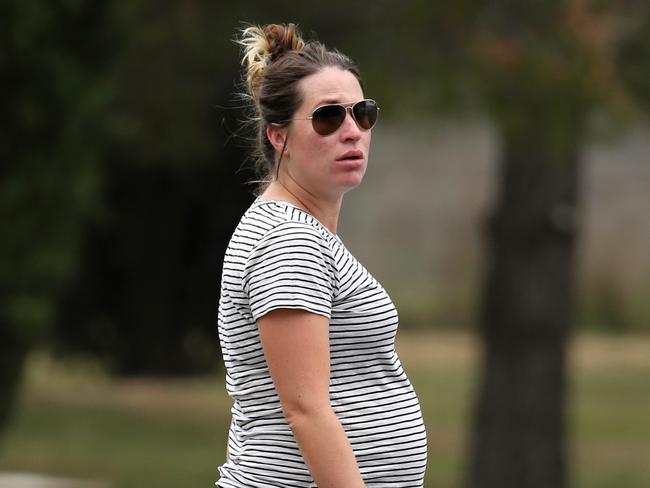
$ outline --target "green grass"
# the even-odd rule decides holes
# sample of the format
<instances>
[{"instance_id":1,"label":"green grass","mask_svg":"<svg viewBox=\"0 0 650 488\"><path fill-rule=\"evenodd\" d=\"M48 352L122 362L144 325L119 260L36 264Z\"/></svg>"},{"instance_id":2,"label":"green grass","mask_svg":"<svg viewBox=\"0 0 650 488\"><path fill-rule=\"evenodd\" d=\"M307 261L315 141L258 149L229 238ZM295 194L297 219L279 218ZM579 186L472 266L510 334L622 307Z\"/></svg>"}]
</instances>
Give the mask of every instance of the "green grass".
<instances>
[{"instance_id":1,"label":"green grass","mask_svg":"<svg viewBox=\"0 0 650 488\"><path fill-rule=\"evenodd\" d=\"M36 355L29 361L26 381L17 413L4 438L0 452L0 471L28 471L63 476L107 481L113 488L153 486L160 488L187 486L212 486L216 477L216 467L223 461L230 406L221 377L182 381L141 380L135 381L117 381L107 378L100 369L88 364L53 363L45 357ZM650 337L582 335L572 345L570 381L569 451L572 486L579 488L646 488L650 483ZM429 439L428 487L445 488L461 486L466 465L468 423L477 375L477 344L470 335L435 333L401 333L399 346L400 356L421 400Z\"/></svg>"}]
</instances>

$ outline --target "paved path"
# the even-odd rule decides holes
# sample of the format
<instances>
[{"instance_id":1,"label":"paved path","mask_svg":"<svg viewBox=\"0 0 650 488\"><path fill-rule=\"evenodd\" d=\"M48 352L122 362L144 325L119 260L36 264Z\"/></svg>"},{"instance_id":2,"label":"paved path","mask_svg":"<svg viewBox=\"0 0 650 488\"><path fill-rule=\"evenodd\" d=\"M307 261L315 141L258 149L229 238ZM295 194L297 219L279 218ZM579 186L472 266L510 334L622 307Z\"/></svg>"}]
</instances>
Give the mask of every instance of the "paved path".
<instances>
[{"instance_id":1,"label":"paved path","mask_svg":"<svg viewBox=\"0 0 650 488\"><path fill-rule=\"evenodd\" d=\"M96 481L59 478L30 473L0 473L0 488L109 488L109 484Z\"/></svg>"}]
</instances>

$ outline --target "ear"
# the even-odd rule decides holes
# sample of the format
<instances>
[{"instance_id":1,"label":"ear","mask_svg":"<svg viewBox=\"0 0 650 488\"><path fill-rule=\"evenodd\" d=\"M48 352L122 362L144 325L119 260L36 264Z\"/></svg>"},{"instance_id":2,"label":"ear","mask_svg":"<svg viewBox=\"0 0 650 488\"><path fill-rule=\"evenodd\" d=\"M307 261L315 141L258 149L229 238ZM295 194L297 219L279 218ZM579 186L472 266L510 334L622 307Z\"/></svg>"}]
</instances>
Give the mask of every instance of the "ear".
<instances>
[{"instance_id":1,"label":"ear","mask_svg":"<svg viewBox=\"0 0 650 488\"><path fill-rule=\"evenodd\" d=\"M267 137L276 151L281 152L284 148L287 135L287 128L274 125L269 125L266 130ZM286 153L286 147L285 149L285 155Z\"/></svg>"}]
</instances>

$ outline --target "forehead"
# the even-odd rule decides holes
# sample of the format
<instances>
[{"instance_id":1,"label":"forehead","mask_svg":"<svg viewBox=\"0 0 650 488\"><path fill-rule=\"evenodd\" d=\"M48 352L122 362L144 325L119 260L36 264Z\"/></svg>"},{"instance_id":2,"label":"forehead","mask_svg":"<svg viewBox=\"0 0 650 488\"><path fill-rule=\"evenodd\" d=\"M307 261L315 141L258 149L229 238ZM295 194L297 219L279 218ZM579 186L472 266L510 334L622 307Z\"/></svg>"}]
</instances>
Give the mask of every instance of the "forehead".
<instances>
[{"instance_id":1,"label":"forehead","mask_svg":"<svg viewBox=\"0 0 650 488\"><path fill-rule=\"evenodd\" d=\"M341 103L354 102L363 98L363 92L359 83L355 76L349 71L334 67L326 67L315 73L302 79L299 83L299 89L303 97L303 102L302 106L308 109L313 109L320 105L327 103Z\"/></svg>"}]
</instances>

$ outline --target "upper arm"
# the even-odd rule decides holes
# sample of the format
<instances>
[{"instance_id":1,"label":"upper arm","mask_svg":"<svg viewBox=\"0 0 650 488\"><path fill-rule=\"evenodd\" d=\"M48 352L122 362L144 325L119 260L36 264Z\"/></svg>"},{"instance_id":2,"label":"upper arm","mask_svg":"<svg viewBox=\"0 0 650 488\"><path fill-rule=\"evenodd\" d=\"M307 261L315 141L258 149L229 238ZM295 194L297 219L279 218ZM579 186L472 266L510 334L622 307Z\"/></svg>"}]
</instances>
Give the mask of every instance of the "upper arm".
<instances>
[{"instance_id":1,"label":"upper arm","mask_svg":"<svg viewBox=\"0 0 650 488\"><path fill-rule=\"evenodd\" d=\"M335 285L335 275L331 252L322 236L312 227L306 224L291 222L286 222L269 231L252 250L245 263L242 274L243 291L248 296L248 304L253 319L257 320L273 310L282 308L301 309L329 318Z\"/></svg>"},{"instance_id":2,"label":"upper arm","mask_svg":"<svg viewBox=\"0 0 650 488\"><path fill-rule=\"evenodd\" d=\"M272 379L286 415L290 415L323 408L329 408L329 386L330 366L329 343L329 320L324 316L299 309L283 309L272 310L258 319L260 339Z\"/></svg>"}]
</instances>

